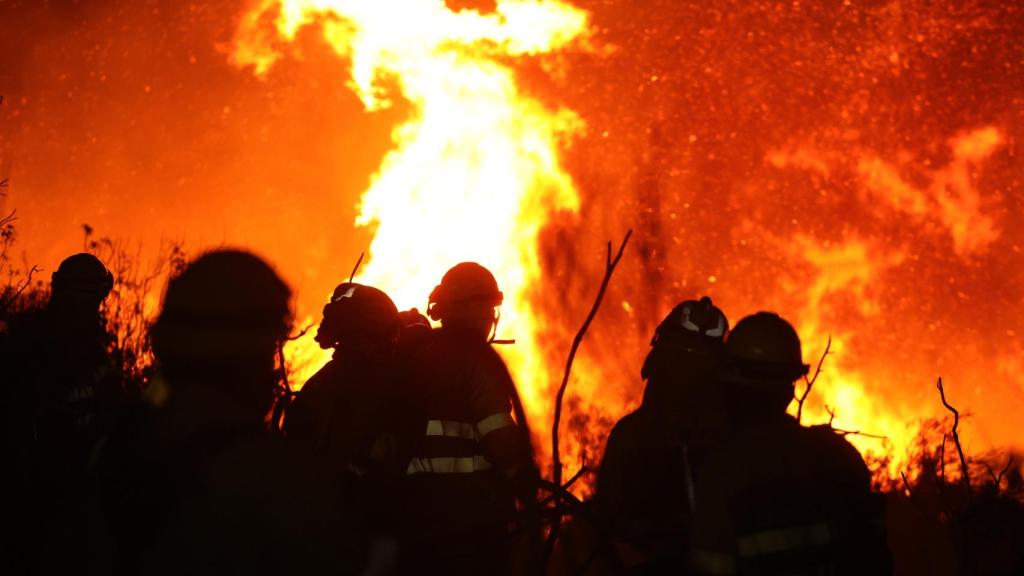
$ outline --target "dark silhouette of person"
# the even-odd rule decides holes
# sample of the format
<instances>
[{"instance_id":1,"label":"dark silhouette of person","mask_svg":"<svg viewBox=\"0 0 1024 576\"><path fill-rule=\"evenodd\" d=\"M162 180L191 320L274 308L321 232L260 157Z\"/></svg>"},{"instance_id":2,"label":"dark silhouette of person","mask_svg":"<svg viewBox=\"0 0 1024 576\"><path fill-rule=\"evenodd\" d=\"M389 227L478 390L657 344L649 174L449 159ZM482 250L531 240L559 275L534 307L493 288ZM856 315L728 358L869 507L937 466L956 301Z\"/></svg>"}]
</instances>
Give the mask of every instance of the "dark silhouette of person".
<instances>
[{"instance_id":1,"label":"dark silhouette of person","mask_svg":"<svg viewBox=\"0 0 1024 576\"><path fill-rule=\"evenodd\" d=\"M266 262L247 252L223 250L203 254L169 282L161 312L150 333L159 373L146 389L147 409L113 441L107 453L107 510L122 552L121 573L178 574L308 574L345 573L361 562L338 521L343 512L334 508L311 464L289 449L281 436L269 430L268 417L280 379L277 353L291 326L290 289Z\"/></svg>"},{"instance_id":2,"label":"dark silhouette of person","mask_svg":"<svg viewBox=\"0 0 1024 576\"><path fill-rule=\"evenodd\" d=\"M844 438L827 426L803 427L785 411L793 398L793 382L807 373L808 366L803 363L800 340L792 326L774 313L760 312L742 319L729 334L725 342L727 363L721 379L731 420L730 435L702 464L695 485L692 566L697 574L816 575L891 574L891 563L878 515L879 503L871 491L871 476L860 454Z\"/></svg>"},{"instance_id":3,"label":"dark silhouette of person","mask_svg":"<svg viewBox=\"0 0 1024 576\"><path fill-rule=\"evenodd\" d=\"M420 316L412 311L400 313L390 298L378 288L347 282L338 286L324 309L316 340L322 348L335 350L332 359L304 384L285 414L284 430L289 444L309 453L335 494L345 498L345 507L358 517L353 519L372 540L378 572L394 562L396 518L401 513L395 493L408 465L411 411L398 389L398 345L400 336L417 332L406 327L406 322L423 329Z\"/></svg>"},{"instance_id":4,"label":"dark silhouette of person","mask_svg":"<svg viewBox=\"0 0 1024 576\"><path fill-rule=\"evenodd\" d=\"M98 258L85 252L66 258L52 275L50 296L45 308L12 319L2 354L5 377L3 391L4 451L8 468L4 474L5 494L11 495L11 507L5 516L13 539L6 540L4 557L13 573L31 567L32 573L64 573L84 569L97 569L108 562L100 536L93 458L124 398L123 379L109 352L111 342L100 307L113 287L113 276Z\"/></svg>"},{"instance_id":5,"label":"dark silhouette of person","mask_svg":"<svg viewBox=\"0 0 1024 576\"><path fill-rule=\"evenodd\" d=\"M531 448L513 382L507 368L490 343L489 336L495 328L503 296L492 273L478 264L466 261L451 268L430 295L428 315L442 323L410 357L408 393L420 411L420 436L407 468L405 486L407 522L401 543L400 564L404 573L499 574L509 569L511 541L508 527L514 516L517 496L522 502L536 497L536 473ZM514 406L518 420L512 416Z\"/></svg>"},{"instance_id":6,"label":"dark silhouette of person","mask_svg":"<svg viewBox=\"0 0 1024 576\"><path fill-rule=\"evenodd\" d=\"M655 571L685 567L688 558L685 544L692 511L694 474L714 443L720 439L727 425L724 404L717 384L716 373L728 324L725 315L706 297L698 301L688 300L677 305L658 326L651 341L651 349L640 372L646 384L641 407L620 420L611 431L597 479L596 492L592 502L596 516L614 542L623 567L636 571Z\"/></svg>"}]
</instances>

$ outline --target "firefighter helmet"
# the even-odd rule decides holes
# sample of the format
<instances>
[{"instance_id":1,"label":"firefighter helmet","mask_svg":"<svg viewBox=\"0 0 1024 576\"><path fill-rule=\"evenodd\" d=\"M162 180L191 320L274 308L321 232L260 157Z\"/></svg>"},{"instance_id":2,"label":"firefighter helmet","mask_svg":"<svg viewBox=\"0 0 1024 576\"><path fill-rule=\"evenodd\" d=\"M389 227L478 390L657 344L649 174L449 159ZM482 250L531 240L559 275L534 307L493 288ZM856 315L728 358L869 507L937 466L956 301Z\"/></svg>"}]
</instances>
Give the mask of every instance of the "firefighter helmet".
<instances>
[{"instance_id":1,"label":"firefighter helmet","mask_svg":"<svg viewBox=\"0 0 1024 576\"><path fill-rule=\"evenodd\" d=\"M428 306L428 315L435 320L440 320L443 315L442 308L467 304L488 304L492 306L499 306L503 301L503 294L499 289L495 277L488 269L475 262L463 262L451 268L443 277L441 283L434 288L429 297Z\"/></svg>"},{"instance_id":2,"label":"firefighter helmet","mask_svg":"<svg viewBox=\"0 0 1024 576\"><path fill-rule=\"evenodd\" d=\"M324 307L323 318L315 339L323 349L338 347L346 338L361 335L374 339L395 340L402 325L397 307L386 293L374 287L355 283L345 282L336 287L329 302Z\"/></svg>"},{"instance_id":3,"label":"firefighter helmet","mask_svg":"<svg viewBox=\"0 0 1024 576\"><path fill-rule=\"evenodd\" d=\"M726 352L731 373L740 380L749 382L772 381L785 381L792 382L807 374L809 366L803 363L801 345L798 334L790 323L773 312L758 312L741 320L729 334L725 343Z\"/></svg>"},{"instance_id":4,"label":"firefighter helmet","mask_svg":"<svg viewBox=\"0 0 1024 576\"><path fill-rule=\"evenodd\" d=\"M113 287L114 279L112 274L95 255L87 253L80 253L71 256L62 261L57 270L52 274L51 281L52 290L56 293L68 293L73 292L94 295L99 302L106 298Z\"/></svg>"},{"instance_id":5,"label":"firefighter helmet","mask_svg":"<svg viewBox=\"0 0 1024 576\"><path fill-rule=\"evenodd\" d=\"M718 357L721 349L723 340L729 329L729 323L724 313L713 304L710 297L705 296L698 300L687 300L677 305L658 326L651 341L652 350L648 354L641 371L642 378L646 380L652 376L657 362L670 355L689 354Z\"/></svg>"}]
</instances>

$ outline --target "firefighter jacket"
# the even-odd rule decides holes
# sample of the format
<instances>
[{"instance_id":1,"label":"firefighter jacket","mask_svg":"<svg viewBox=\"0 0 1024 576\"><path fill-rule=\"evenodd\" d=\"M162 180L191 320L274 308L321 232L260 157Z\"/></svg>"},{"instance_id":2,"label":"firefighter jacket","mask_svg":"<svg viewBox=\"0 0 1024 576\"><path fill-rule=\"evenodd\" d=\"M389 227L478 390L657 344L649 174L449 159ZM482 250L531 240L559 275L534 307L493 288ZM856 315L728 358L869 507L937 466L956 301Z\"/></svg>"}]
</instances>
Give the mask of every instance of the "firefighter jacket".
<instances>
[{"instance_id":1,"label":"firefighter jacket","mask_svg":"<svg viewBox=\"0 0 1024 576\"><path fill-rule=\"evenodd\" d=\"M308 456L326 482L338 496L347 501L346 509L357 517L352 520L375 534L392 533L401 512L394 496L399 481L403 478L408 460L407 450L413 432L410 427L406 400L397 394L394 363L339 354L308 380L286 411L284 429L287 441L298 452Z\"/></svg>"},{"instance_id":2,"label":"firefighter jacket","mask_svg":"<svg viewBox=\"0 0 1024 576\"><path fill-rule=\"evenodd\" d=\"M870 474L860 455L844 438L826 426L803 428L793 418L783 414L761 423L746 426L730 438L703 464L695 486L696 503L694 513L692 563L695 573L706 575L796 575L831 574L838 575L891 574L891 563L885 539L880 502L871 491Z\"/></svg>"},{"instance_id":3,"label":"firefighter jacket","mask_svg":"<svg viewBox=\"0 0 1024 576\"><path fill-rule=\"evenodd\" d=\"M529 448L510 413L513 382L504 363L488 342L442 328L433 332L428 342L412 355L409 365L408 391L419 411L420 433L406 469L407 550L415 550L414 556L444 557L451 566L460 565L470 572L489 573L490 569L472 562L498 562L506 545L508 525L515 511L515 492L508 479L518 470L533 466Z\"/></svg>"},{"instance_id":4,"label":"firefighter jacket","mask_svg":"<svg viewBox=\"0 0 1024 576\"><path fill-rule=\"evenodd\" d=\"M685 443L668 439L650 409L641 408L619 420L610 434L597 479L597 488L593 501L595 514L615 542L627 545L639 557L632 559L624 554L623 564L629 566L636 563L671 562L672 557L684 558L689 513L688 494L692 488L692 478Z\"/></svg>"}]
</instances>

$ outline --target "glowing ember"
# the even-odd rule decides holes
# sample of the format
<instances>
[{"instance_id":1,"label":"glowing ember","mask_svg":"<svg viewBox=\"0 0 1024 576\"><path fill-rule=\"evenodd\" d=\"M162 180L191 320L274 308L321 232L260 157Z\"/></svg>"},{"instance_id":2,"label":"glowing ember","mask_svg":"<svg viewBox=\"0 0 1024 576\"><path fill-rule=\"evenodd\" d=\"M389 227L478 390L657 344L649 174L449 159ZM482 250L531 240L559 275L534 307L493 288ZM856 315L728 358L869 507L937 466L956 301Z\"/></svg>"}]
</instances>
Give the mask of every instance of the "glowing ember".
<instances>
[{"instance_id":1,"label":"glowing ember","mask_svg":"<svg viewBox=\"0 0 1024 576\"><path fill-rule=\"evenodd\" d=\"M351 83L369 111L389 106L391 97L403 97L412 107L411 118L393 130L394 149L388 153L362 200L357 224L375 229L367 263L358 278L387 290L400 306L424 308L426 296L448 268L459 261L476 260L494 271L507 298L500 325L501 334L517 338L517 346L503 350L530 411L540 417L550 411L549 374L541 359L536 337L543 327L525 297L527 286L538 278L537 234L554 210L576 211L579 199L570 177L562 168L558 151L563 140L582 128L580 120L570 110L553 111L520 91L513 71L500 58L552 52L585 33L586 14L559 2L499 1L494 13L485 15L473 10L452 11L440 0L369 2L362 0L267 1L244 19L235 56L240 64L252 64L258 73L265 72L277 56L261 43L259 24L266 14L279 10L275 24L282 37L293 39L301 26L318 22L325 38L338 54L351 59Z\"/></svg>"}]
</instances>

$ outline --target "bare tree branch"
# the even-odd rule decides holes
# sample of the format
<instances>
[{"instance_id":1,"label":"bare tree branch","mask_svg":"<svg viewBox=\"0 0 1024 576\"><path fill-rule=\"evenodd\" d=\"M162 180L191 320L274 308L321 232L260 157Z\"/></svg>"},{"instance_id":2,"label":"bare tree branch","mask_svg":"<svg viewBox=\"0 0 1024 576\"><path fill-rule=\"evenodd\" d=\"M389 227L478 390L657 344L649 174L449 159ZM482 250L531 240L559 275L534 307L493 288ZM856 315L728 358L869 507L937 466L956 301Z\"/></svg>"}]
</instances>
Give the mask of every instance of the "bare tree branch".
<instances>
[{"instance_id":1,"label":"bare tree branch","mask_svg":"<svg viewBox=\"0 0 1024 576\"><path fill-rule=\"evenodd\" d=\"M552 430L553 479L555 485L560 485L562 475L559 446L559 432L563 400L568 384L575 357L589 327L599 310L605 293L615 270L632 235L632 230L628 230L623 240L614 259L611 258L611 243L607 243L606 266L605 273L593 305L584 322L574 338L567 361L561 384L557 393Z\"/></svg>"},{"instance_id":2,"label":"bare tree branch","mask_svg":"<svg viewBox=\"0 0 1024 576\"><path fill-rule=\"evenodd\" d=\"M5 310L20 297L23 292L31 285L32 278L35 273L42 270L37 266L32 266L28 273L24 282L19 284L17 288L11 293L9 297L0 304L0 310Z\"/></svg>"},{"instance_id":3,"label":"bare tree branch","mask_svg":"<svg viewBox=\"0 0 1024 576\"><path fill-rule=\"evenodd\" d=\"M829 416L828 426L833 429L833 423L836 416L836 411L825 404L825 409Z\"/></svg>"},{"instance_id":4,"label":"bare tree branch","mask_svg":"<svg viewBox=\"0 0 1024 576\"><path fill-rule=\"evenodd\" d=\"M905 488L909 496L913 498L914 494L905 472L901 471L900 474Z\"/></svg>"},{"instance_id":5,"label":"bare tree branch","mask_svg":"<svg viewBox=\"0 0 1024 576\"><path fill-rule=\"evenodd\" d=\"M858 436L875 439L884 440L888 439L888 436L875 434L867 433L857 430L848 430L832 427L831 426L832 431L840 435L845 437L850 435L854 436Z\"/></svg>"},{"instance_id":6,"label":"bare tree branch","mask_svg":"<svg viewBox=\"0 0 1024 576\"><path fill-rule=\"evenodd\" d=\"M804 376L805 388L801 396L797 399L798 403L797 418L799 424L802 419L802 413L805 401L809 395L812 389L814 384L821 373L825 359L829 355L832 341L831 335L829 335L826 347L818 362L814 373L812 377Z\"/></svg>"},{"instance_id":7,"label":"bare tree branch","mask_svg":"<svg viewBox=\"0 0 1024 576\"><path fill-rule=\"evenodd\" d=\"M319 323L311 322L302 329L296 334L288 337L286 340L289 341L296 341L300 339L306 335L312 327L316 326Z\"/></svg>"},{"instance_id":8,"label":"bare tree branch","mask_svg":"<svg viewBox=\"0 0 1024 576\"><path fill-rule=\"evenodd\" d=\"M1012 454L1008 459L1007 463L1000 473L996 479L996 488L999 489L1003 479L1009 472L1012 468L1015 463L1015 458Z\"/></svg>"},{"instance_id":9,"label":"bare tree branch","mask_svg":"<svg viewBox=\"0 0 1024 576\"><path fill-rule=\"evenodd\" d=\"M0 227L5 226L18 219L16 215L16 209L14 209L6 217L0 218Z\"/></svg>"},{"instance_id":10,"label":"bare tree branch","mask_svg":"<svg viewBox=\"0 0 1024 576\"><path fill-rule=\"evenodd\" d=\"M948 433L947 435L944 431L943 435L943 439L940 447L939 460L939 466L940 464L939 473L943 485L946 481L945 470L946 465L945 456L945 449L948 438Z\"/></svg>"},{"instance_id":11,"label":"bare tree branch","mask_svg":"<svg viewBox=\"0 0 1024 576\"><path fill-rule=\"evenodd\" d=\"M998 475L995 472L988 462L983 462L983 464L993 481L995 487L997 491L1000 489L1003 479L1012 467L1015 462L1015 458L1011 455L1003 469L1002 469Z\"/></svg>"},{"instance_id":12,"label":"bare tree branch","mask_svg":"<svg viewBox=\"0 0 1024 576\"><path fill-rule=\"evenodd\" d=\"M620 261L633 232L628 230L613 260L611 254L611 243L607 242L606 253L606 269L596 297L592 307L585 320L575 337L572 344L561 383L557 393L551 434L552 442L553 468L553 485L560 488L562 483L562 464L560 458L559 431L564 396L567 388L575 356L589 327L601 306L602 301L615 269ZM556 515L555 520L548 537L545 548L545 558L550 558L559 530L561 520L560 515Z\"/></svg>"},{"instance_id":13,"label":"bare tree branch","mask_svg":"<svg viewBox=\"0 0 1024 576\"><path fill-rule=\"evenodd\" d=\"M952 428L952 435L958 454L961 466L962 480L968 493L968 500L971 496L971 484L967 462L958 434L958 428L960 416L959 411L947 402L941 377L937 380L937 387L940 393L940 397L943 405L954 415L954 422Z\"/></svg>"}]
</instances>

